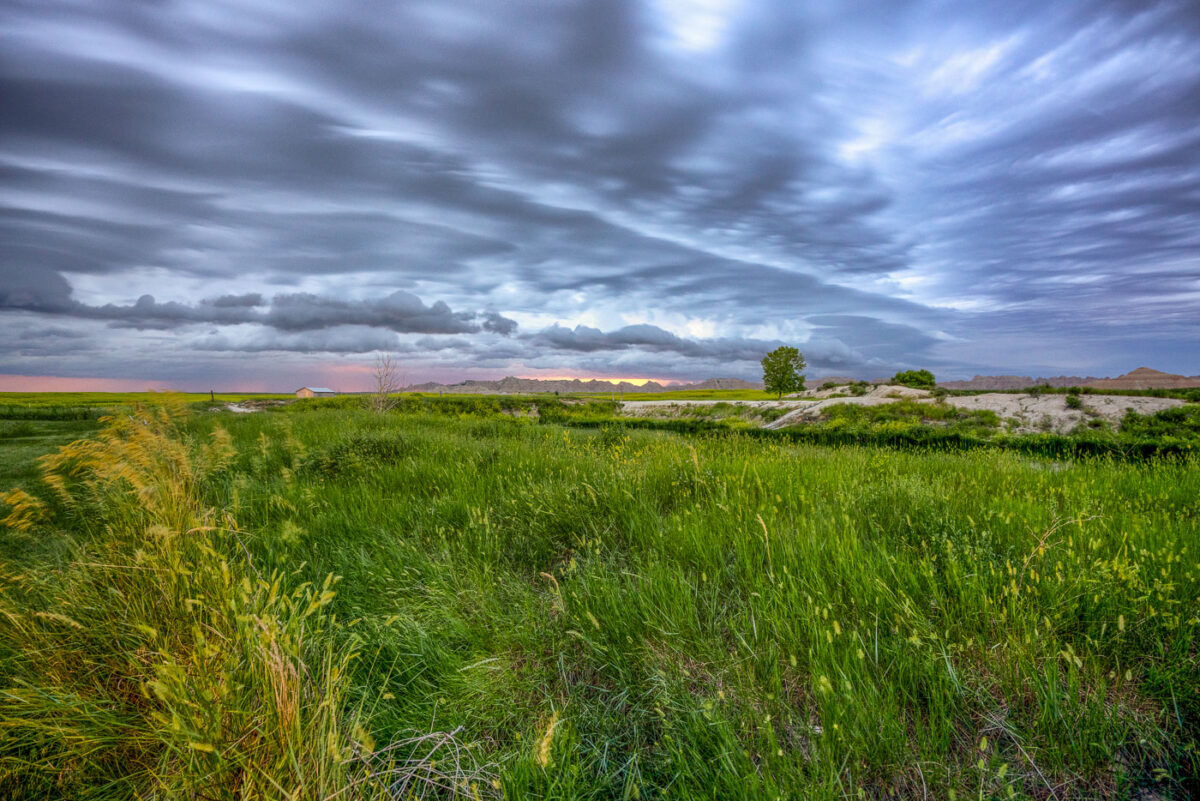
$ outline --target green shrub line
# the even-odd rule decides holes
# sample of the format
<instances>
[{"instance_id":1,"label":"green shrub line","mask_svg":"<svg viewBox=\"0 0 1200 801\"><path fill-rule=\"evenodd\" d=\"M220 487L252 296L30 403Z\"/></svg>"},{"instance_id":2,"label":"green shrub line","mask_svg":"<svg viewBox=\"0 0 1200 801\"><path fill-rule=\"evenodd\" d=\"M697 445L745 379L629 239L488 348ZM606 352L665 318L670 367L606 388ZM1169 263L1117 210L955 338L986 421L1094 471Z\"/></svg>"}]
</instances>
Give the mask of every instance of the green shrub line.
<instances>
[{"instance_id":1,"label":"green shrub line","mask_svg":"<svg viewBox=\"0 0 1200 801\"><path fill-rule=\"evenodd\" d=\"M97 407L77 406L38 406L8 405L0 404L0 420L47 421L94 421L111 412L106 409Z\"/></svg>"},{"instance_id":2,"label":"green shrub line","mask_svg":"<svg viewBox=\"0 0 1200 801\"><path fill-rule=\"evenodd\" d=\"M1200 388L1160 389L1115 389L1068 386L1054 386L1042 384L1025 388L993 389L946 389L947 394L954 396L970 396L995 393L1010 394L1074 394L1120 396L1170 398L1183 400L1190 403L1200 403Z\"/></svg>"},{"instance_id":3,"label":"green shrub line","mask_svg":"<svg viewBox=\"0 0 1200 801\"><path fill-rule=\"evenodd\" d=\"M536 415L544 422L557 422L601 414L614 414L620 405L616 402L607 400L567 401L549 396L483 395L452 395L442 396L405 393L399 397L389 414L410 414L427 413L448 416L472 416L505 415L530 417ZM301 399L289 404L267 408L273 413L294 414L319 409L364 410L369 409L370 397L361 395L351 395L325 399Z\"/></svg>"},{"instance_id":4,"label":"green shrub line","mask_svg":"<svg viewBox=\"0 0 1200 801\"><path fill-rule=\"evenodd\" d=\"M1008 450L1033 456L1072 459L1106 457L1130 461L1190 458L1200 453L1191 442L1164 442L1148 439L1107 439L1049 434L1010 435L1000 434L990 438L982 438L926 426L918 426L902 431L879 431L859 429L831 429L816 425L770 430L699 419L593 418L572 420L570 425L582 428L621 428L668 431L681 434L720 434L767 440L773 439L823 446L879 446L895 449L958 452L981 449Z\"/></svg>"}]
</instances>

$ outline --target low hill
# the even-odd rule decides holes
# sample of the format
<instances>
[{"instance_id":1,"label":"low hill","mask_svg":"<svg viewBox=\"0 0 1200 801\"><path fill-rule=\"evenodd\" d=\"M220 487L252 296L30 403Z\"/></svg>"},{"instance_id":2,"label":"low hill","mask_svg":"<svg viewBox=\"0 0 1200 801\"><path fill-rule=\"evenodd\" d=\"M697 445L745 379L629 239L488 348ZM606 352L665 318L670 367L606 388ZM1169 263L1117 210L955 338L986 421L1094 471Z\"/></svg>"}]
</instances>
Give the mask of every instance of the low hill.
<instances>
[{"instance_id":1,"label":"low hill","mask_svg":"<svg viewBox=\"0 0 1200 801\"><path fill-rule=\"evenodd\" d=\"M697 383L664 385L651 381L641 385L625 382L616 383L600 380L549 380L521 378L509 376L497 381L470 380L454 384L427 383L405 387L404 392L430 392L460 394L530 394L553 393L569 394L576 393L648 393L687 390L741 389L762 390L762 384L749 382L735 378L711 378Z\"/></svg>"}]
</instances>

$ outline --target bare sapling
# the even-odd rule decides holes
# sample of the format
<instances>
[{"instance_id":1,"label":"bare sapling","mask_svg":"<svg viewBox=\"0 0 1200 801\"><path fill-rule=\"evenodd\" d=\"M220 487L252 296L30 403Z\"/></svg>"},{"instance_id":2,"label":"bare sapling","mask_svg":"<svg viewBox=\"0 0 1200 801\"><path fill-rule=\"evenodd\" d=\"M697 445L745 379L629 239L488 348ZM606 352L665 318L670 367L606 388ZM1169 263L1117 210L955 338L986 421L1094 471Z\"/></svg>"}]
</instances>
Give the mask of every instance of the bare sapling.
<instances>
[{"instance_id":1,"label":"bare sapling","mask_svg":"<svg viewBox=\"0 0 1200 801\"><path fill-rule=\"evenodd\" d=\"M403 381L400 375L398 362L389 354L377 356L373 373L374 387L371 398L371 408L378 412L385 412L395 407L399 401L398 394L402 388Z\"/></svg>"}]
</instances>

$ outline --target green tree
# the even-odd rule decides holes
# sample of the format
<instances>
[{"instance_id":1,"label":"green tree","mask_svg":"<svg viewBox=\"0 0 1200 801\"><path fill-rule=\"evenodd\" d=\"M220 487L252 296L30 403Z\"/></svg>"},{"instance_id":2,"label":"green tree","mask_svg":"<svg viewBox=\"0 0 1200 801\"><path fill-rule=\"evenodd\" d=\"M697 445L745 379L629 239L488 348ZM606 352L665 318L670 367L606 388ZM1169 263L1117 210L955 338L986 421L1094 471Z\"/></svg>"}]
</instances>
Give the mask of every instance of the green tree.
<instances>
[{"instance_id":1,"label":"green tree","mask_svg":"<svg viewBox=\"0 0 1200 801\"><path fill-rule=\"evenodd\" d=\"M930 371L922 369L923 370L913 370L898 372L892 379L892 383L904 386L921 389L934 389L936 385L935 377Z\"/></svg>"},{"instance_id":2,"label":"green tree","mask_svg":"<svg viewBox=\"0 0 1200 801\"><path fill-rule=\"evenodd\" d=\"M802 355L796 347L780 346L766 355L762 360L764 390L768 392L775 392L780 399L783 394L797 392L804 389L804 376L801 371L805 369L806 363Z\"/></svg>"}]
</instances>

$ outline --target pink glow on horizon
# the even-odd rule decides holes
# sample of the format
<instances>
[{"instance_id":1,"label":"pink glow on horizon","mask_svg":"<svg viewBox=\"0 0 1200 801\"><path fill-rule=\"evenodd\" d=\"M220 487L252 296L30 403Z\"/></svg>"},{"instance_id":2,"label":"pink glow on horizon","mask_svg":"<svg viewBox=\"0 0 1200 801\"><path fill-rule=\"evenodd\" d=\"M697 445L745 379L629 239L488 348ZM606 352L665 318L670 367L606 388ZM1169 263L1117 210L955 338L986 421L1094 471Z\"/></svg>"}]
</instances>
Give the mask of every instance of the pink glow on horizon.
<instances>
[{"instance_id":1,"label":"pink glow on horizon","mask_svg":"<svg viewBox=\"0 0 1200 801\"><path fill-rule=\"evenodd\" d=\"M211 387L183 386L137 379L53 376L30 376L7 374L0 374L0 392L158 392L169 391L192 392L208 392ZM219 393L272 393L281 391L269 388L260 382L241 382L235 387L212 387Z\"/></svg>"},{"instance_id":2,"label":"pink glow on horizon","mask_svg":"<svg viewBox=\"0 0 1200 801\"><path fill-rule=\"evenodd\" d=\"M6 374L0 374L0 391L9 392L135 392L160 391L170 388L163 384L141 380L112 378L84 378L53 376L30 376Z\"/></svg>"}]
</instances>

